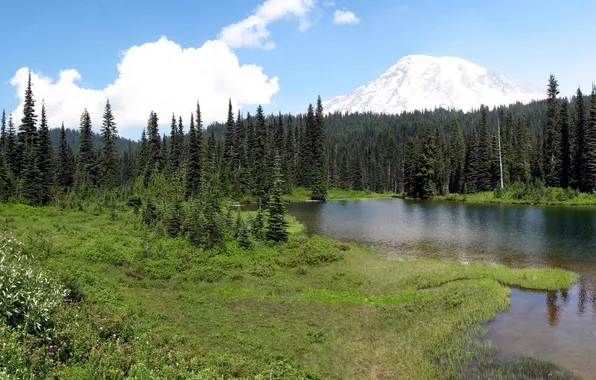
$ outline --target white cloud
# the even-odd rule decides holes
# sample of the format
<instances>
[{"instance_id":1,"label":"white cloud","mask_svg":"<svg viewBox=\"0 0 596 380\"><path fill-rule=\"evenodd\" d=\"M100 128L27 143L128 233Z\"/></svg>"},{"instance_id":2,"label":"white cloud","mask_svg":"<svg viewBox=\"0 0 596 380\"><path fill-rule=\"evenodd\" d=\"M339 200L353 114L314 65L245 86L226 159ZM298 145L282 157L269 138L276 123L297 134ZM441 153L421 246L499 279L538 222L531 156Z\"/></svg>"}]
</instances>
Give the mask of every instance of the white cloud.
<instances>
[{"instance_id":1,"label":"white cloud","mask_svg":"<svg viewBox=\"0 0 596 380\"><path fill-rule=\"evenodd\" d=\"M334 14L334 18L333 22L336 24L355 24L359 23L359 19L353 12L345 10L336 10Z\"/></svg>"},{"instance_id":2,"label":"white cloud","mask_svg":"<svg viewBox=\"0 0 596 380\"><path fill-rule=\"evenodd\" d=\"M294 16L300 19L299 31L305 31L310 25L306 16L310 10L314 7L315 0L267 0L257 7L252 15L238 22L227 26L222 29L218 38L232 48L246 47L253 48L259 48L269 50L274 48L275 44L268 40L270 33L267 26L271 23L288 16Z\"/></svg>"},{"instance_id":3,"label":"white cloud","mask_svg":"<svg viewBox=\"0 0 596 380\"><path fill-rule=\"evenodd\" d=\"M272 96L279 91L278 77L269 78L262 71L262 67L254 65L240 65L237 56L222 41L207 41L201 48L184 48L162 36L158 41L132 47L125 52L118 66L119 76L114 82L101 90L85 88L76 83L81 80L81 75L74 69L61 71L57 81L37 73L32 74L33 88L38 115L41 107L41 100L45 99L50 127L58 127L63 120L67 127L77 127L82 112L86 107L91 114L95 130L99 129L106 98L110 100L120 132L130 128L141 128L145 126L151 110L159 113L161 132L166 132L173 112L178 116L182 116L188 128L189 114L195 110L196 100L200 101L204 122L225 120L227 113L227 103L230 96L235 108L245 105L270 104ZM28 68L24 67L17 71L10 84L16 88L20 103L14 114L16 120L20 120L27 81ZM275 12L270 8L269 13Z\"/></svg>"}]
</instances>

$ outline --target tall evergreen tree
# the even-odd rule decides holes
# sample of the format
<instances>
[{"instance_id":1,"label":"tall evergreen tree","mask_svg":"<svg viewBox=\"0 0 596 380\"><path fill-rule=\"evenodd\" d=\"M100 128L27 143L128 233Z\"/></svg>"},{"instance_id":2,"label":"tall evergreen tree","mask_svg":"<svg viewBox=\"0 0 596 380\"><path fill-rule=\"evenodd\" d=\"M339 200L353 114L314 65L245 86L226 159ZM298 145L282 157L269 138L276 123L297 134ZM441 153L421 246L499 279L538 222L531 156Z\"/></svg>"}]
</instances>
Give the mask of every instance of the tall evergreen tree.
<instances>
[{"instance_id":1,"label":"tall evergreen tree","mask_svg":"<svg viewBox=\"0 0 596 380\"><path fill-rule=\"evenodd\" d=\"M438 147L437 144L437 138L434 132L429 126L425 128L423 140L423 150L421 158L421 163L420 170L416 175L416 181L417 197L423 199L427 199L436 195L436 180L437 174L435 171Z\"/></svg>"},{"instance_id":2,"label":"tall evergreen tree","mask_svg":"<svg viewBox=\"0 0 596 380\"><path fill-rule=\"evenodd\" d=\"M515 142L515 146L514 157L512 167L512 180L526 183L530 181L531 175L531 145L528 130L525 124L519 119L515 130L515 134L514 138Z\"/></svg>"},{"instance_id":3,"label":"tall evergreen tree","mask_svg":"<svg viewBox=\"0 0 596 380\"><path fill-rule=\"evenodd\" d=\"M491 163L492 159L491 154L491 140L488 128L488 116L487 118L488 107L484 106L481 106L481 117L475 158L477 170L476 189L478 191L486 191L491 189L493 175L491 169Z\"/></svg>"},{"instance_id":4,"label":"tall evergreen tree","mask_svg":"<svg viewBox=\"0 0 596 380\"><path fill-rule=\"evenodd\" d=\"M559 152L561 144L561 132L558 120L557 99L558 94L559 94L558 83L552 73L549 78L549 81L547 93L547 124L544 151L544 161L543 168L545 176L545 181L548 186L558 186L560 182L559 176L557 172L559 157Z\"/></svg>"},{"instance_id":5,"label":"tall evergreen tree","mask_svg":"<svg viewBox=\"0 0 596 380\"><path fill-rule=\"evenodd\" d=\"M4 149L9 171L12 176L16 175L16 166L18 163L19 156L18 149L18 144L16 132L15 127L13 121L12 115L9 115L8 122L8 127L6 135L6 144Z\"/></svg>"},{"instance_id":6,"label":"tall evergreen tree","mask_svg":"<svg viewBox=\"0 0 596 380\"><path fill-rule=\"evenodd\" d=\"M40 203L44 205L48 203L51 199L52 191L55 181L54 155L53 148L48 125L45 104L42 103L40 127L39 130L39 139L37 147L37 164L40 177L39 179Z\"/></svg>"},{"instance_id":7,"label":"tall evergreen tree","mask_svg":"<svg viewBox=\"0 0 596 380\"><path fill-rule=\"evenodd\" d=\"M255 195L260 205L264 200L267 193L267 161L268 155L267 130L265 122L265 118L262 107L260 105L257 109L256 119L254 131L254 140L255 145L250 148L254 153L254 170L253 174L255 189Z\"/></svg>"},{"instance_id":8,"label":"tall evergreen tree","mask_svg":"<svg viewBox=\"0 0 596 380\"><path fill-rule=\"evenodd\" d=\"M104 108L103 121L101 129L101 137L103 145L101 149L100 174L100 182L102 186L109 188L116 186L118 183L118 154L116 146L117 129L114 116L112 112L110 101L108 99Z\"/></svg>"},{"instance_id":9,"label":"tall evergreen tree","mask_svg":"<svg viewBox=\"0 0 596 380\"><path fill-rule=\"evenodd\" d=\"M224 159L223 174L224 187L227 193L230 191L230 186L234 179L237 166L237 148L235 144L236 143L235 122L231 99L229 99L228 110L224 142L224 148L223 161Z\"/></svg>"},{"instance_id":10,"label":"tall evergreen tree","mask_svg":"<svg viewBox=\"0 0 596 380\"><path fill-rule=\"evenodd\" d=\"M12 166L19 175L24 166L31 168L32 162L24 162L25 158L25 151L30 148L36 151L37 139L37 129L36 125L37 121L37 117L35 114L35 102L33 96L31 74L29 71L28 80L23 106L23 115L19 129L17 149L16 159ZM27 157L31 158L36 154L30 153Z\"/></svg>"},{"instance_id":11,"label":"tall evergreen tree","mask_svg":"<svg viewBox=\"0 0 596 380\"><path fill-rule=\"evenodd\" d=\"M145 173L145 185L147 186L151 177L158 171L160 171L162 167L162 141L159 133L158 118L157 114L155 112L151 111L148 121L147 132L148 136L147 147L147 163Z\"/></svg>"},{"instance_id":12,"label":"tall evergreen tree","mask_svg":"<svg viewBox=\"0 0 596 380\"><path fill-rule=\"evenodd\" d=\"M459 120L454 116L452 119L452 130L449 142L450 173L449 191L453 193L460 193L463 188L465 161L465 144L462 132L459 124Z\"/></svg>"},{"instance_id":13,"label":"tall evergreen tree","mask_svg":"<svg viewBox=\"0 0 596 380\"><path fill-rule=\"evenodd\" d=\"M288 224L285 218L285 204L283 196L283 181L281 171L281 160L279 154L276 154L274 162L274 174L273 181L269 197L268 206L269 214L268 223L266 231L266 239L278 242L288 241L288 233L287 228Z\"/></svg>"},{"instance_id":14,"label":"tall evergreen tree","mask_svg":"<svg viewBox=\"0 0 596 380\"><path fill-rule=\"evenodd\" d=\"M311 199L321 201L325 201L327 197L327 180L326 165L325 142L325 137L324 118L322 102L320 96L317 98L317 104L315 116L313 133L311 137L312 141L312 178Z\"/></svg>"},{"instance_id":15,"label":"tall evergreen tree","mask_svg":"<svg viewBox=\"0 0 596 380\"><path fill-rule=\"evenodd\" d=\"M64 123L62 123L59 140L59 145L57 161L56 181L58 186L64 190L68 190L72 187L74 180L74 175L75 165L73 152L67 142Z\"/></svg>"},{"instance_id":16,"label":"tall evergreen tree","mask_svg":"<svg viewBox=\"0 0 596 380\"><path fill-rule=\"evenodd\" d=\"M590 192L596 192L596 85L592 85L591 102L589 119L585 133L585 145L584 154L585 170L583 180L585 191Z\"/></svg>"},{"instance_id":17,"label":"tall evergreen tree","mask_svg":"<svg viewBox=\"0 0 596 380\"><path fill-rule=\"evenodd\" d=\"M585 142L586 120L586 113L584 100L582 92L580 88L578 88L576 98L576 122L574 131L573 146L573 155L572 184L574 188L584 191L585 189L583 177L586 169L585 160Z\"/></svg>"},{"instance_id":18,"label":"tall evergreen tree","mask_svg":"<svg viewBox=\"0 0 596 380\"><path fill-rule=\"evenodd\" d=\"M201 191L203 175L203 145L201 113L199 103L197 103L196 116L196 129L195 126L195 121L192 114L191 116L189 134L189 143L186 161L186 178L185 183L186 189L185 191L187 198L199 195Z\"/></svg>"},{"instance_id":19,"label":"tall evergreen tree","mask_svg":"<svg viewBox=\"0 0 596 380\"><path fill-rule=\"evenodd\" d=\"M3 109L2 114L0 121L0 152L5 152L6 146L7 135L6 126L7 119L6 118L5 109L4 111Z\"/></svg>"},{"instance_id":20,"label":"tall evergreen tree","mask_svg":"<svg viewBox=\"0 0 596 380\"><path fill-rule=\"evenodd\" d=\"M560 181L559 186L563 188L566 188L570 186L571 160L570 128L570 123L568 107L569 104L567 99L563 99L561 106L560 119L561 126L560 127L560 132L561 136L560 141L559 156L557 162L557 172Z\"/></svg>"},{"instance_id":21,"label":"tall evergreen tree","mask_svg":"<svg viewBox=\"0 0 596 380\"><path fill-rule=\"evenodd\" d=\"M149 160L148 141L146 131L144 128L142 131L141 138L139 144L139 156L136 175L139 176L144 175L146 171L147 164Z\"/></svg>"},{"instance_id":22,"label":"tall evergreen tree","mask_svg":"<svg viewBox=\"0 0 596 380\"><path fill-rule=\"evenodd\" d=\"M78 151L76 157L76 167L75 182L79 187L84 186L91 186L95 183L96 175L96 158L92 136L92 125L90 116L86 108L81 116L80 123L80 131Z\"/></svg>"},{"instance_id":23,"label":"tall evergreen tree","mask_svg":"<svg viewBox=\"0 0 596 380\"><path fill-rule=\"evenodd\" d=\"M464 193L473 193L477 191L477 186L479 175L479 170L477 158L478 156L478 134L474 129L468 135L466 151L466 160L464 173L465 173L464 189Z\"/></svg>"}]
</instances>

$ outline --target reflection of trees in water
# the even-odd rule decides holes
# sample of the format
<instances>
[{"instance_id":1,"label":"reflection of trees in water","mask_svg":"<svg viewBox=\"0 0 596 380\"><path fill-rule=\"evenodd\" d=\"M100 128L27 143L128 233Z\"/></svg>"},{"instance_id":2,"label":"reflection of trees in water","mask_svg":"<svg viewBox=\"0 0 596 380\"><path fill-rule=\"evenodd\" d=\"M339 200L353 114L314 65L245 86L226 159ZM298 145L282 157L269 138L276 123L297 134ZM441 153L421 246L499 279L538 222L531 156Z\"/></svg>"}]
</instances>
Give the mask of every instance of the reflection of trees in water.
<instances>
[{"instance_id":1,"label":"reflection of trees in water","mask_svg":"<svg viewBox=\"0 0 596 380\"><path fill-rule=\"evenodd\" d=\"M569 296L568 289L565 289L561 290L561 299L564 305L568 305L569 301Z\"/></svg>"},{"instance_id":2,"label":"reflection of trees in water","mask_svg":"<svg viewBox=\"0 0 596 380\"><path fill-rule=\"evenodd\" d=\"M579 280L578 287L578 302L577 311L578 315L582 315L585 313L585 309L587 297L587 290L586 281L582 276Z\"/></svg>"},{"instance_id":3,"label":"reflection of trees in water","mask_svg":"<svg viewBox=\"0 0 596 380\"><path fill-rule=\"evenodd\" d=\"M547 306L547 312L549 316L549 324L552 326L557 326L559 322L560 318L560 309L557 303L558 298L557 291L548 291L547 294L546 304Z\"/></svg>"}]
</instances>

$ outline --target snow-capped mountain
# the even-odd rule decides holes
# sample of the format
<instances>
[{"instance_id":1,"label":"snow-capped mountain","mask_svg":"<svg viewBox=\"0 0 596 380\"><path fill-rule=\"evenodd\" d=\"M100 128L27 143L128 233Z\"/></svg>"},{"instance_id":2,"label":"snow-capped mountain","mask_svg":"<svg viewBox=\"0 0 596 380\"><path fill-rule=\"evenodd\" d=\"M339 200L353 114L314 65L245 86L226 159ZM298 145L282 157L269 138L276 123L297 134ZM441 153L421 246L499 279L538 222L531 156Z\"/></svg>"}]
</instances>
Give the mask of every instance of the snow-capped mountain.
<instances>
[{"instance_id":1,"label":"snow-capped mountain","mask_svg":"<svg viewBox=\"0 0 596 380\"><path fill-rule=\"evenodd\" d=\"M411 55L403 58L376 79L346 95L334 97L323 103L326 112L344 111L353 112L398 113L409 111L439 108L469 110L483 104L491 106L496 105L506 105L520 101L525 103L533 100L546 98L546 94L533 89L515 84L502 73L496 70L489 70L463 59L454 57L435 57L423 55Z\"/></svg>"}]
</instances>

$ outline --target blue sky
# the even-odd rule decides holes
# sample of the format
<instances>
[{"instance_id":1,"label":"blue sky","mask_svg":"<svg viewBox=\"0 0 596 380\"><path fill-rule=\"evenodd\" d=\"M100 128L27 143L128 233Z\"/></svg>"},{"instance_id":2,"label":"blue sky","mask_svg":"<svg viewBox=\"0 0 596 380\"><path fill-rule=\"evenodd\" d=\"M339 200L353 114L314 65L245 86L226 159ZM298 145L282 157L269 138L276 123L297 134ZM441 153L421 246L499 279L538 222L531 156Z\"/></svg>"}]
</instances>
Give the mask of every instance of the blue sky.
<instances>
[{"instance_id":1,"label":"blue sky","mask_svg":"<svg viewBox=\"0 0 596 380\"><path fill-rule=\"evenodd\" d=\"M348 92L376 77L405 55L420 54L457 56L489 68L501 70L517 83L529 83L544 87L551 72L560 80L562 95L570 95L580 84L586 93L596 77L596 51L594 47L596 2L588 0L557 2L549 0L500 1L370 0L336 0L333 5L323 0L267 0L282 3L307 2L304 13L289 12L283 17L265 22L270 34L264 42L276 44L273 49L239 46L232 46L232 58L237 57L239 64L256 64L268 78L278 77L276 91L273 84L255 77L263 93L251 99L248 89L232 90L244 94L236 96L243 109L254 110L252 103L269 100L266 111L300 112L320 94L325 99ZM0 55L0 107L13 111L19 104L18 90L22 90L22 79L10 84L20 68L27 67L42 77L57 80L61 70L75 69L81 77L75 86L98 91L88 95L99 103L99 91L114 83L119 75L118 66L128 48L156 42L163 36L182 48L199 48L207 41L218 40L223 28L259 14L255 9L266 0L172 1L137 0L9 0L3 6L4 17L0 25L0 34L3 51ZM81 101L71 103L66 84L50 121L61 119L73 120L81 111ZM351 24L334 24L333 19L336 10L352 11L360 22ZM123 116L124 134L135 137L141 132L133 118ZM170 73L151 68L146 75L167 78ZM226 77L227 71L216 71L209 77ZM150 55L136 61L154 62ZM223 110L213 114L215 119L226 110L223 102ZM56 92L41 90L48 98ZM242 81L237 69L233 80ZM171 94L174 87L165 87L164 92ZM200 94L204 98L210 98L209 92ZM213 86L232 86L214 82ZM71 97L83 98L73 91ZM130 72L139 71L131 66Z\"/></svg>"}]
</instances>

